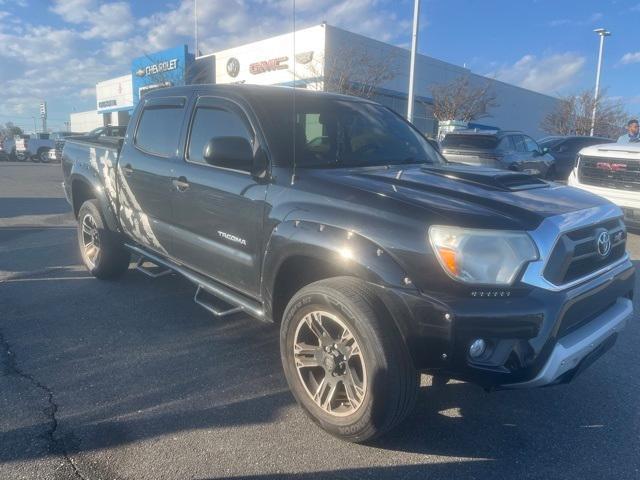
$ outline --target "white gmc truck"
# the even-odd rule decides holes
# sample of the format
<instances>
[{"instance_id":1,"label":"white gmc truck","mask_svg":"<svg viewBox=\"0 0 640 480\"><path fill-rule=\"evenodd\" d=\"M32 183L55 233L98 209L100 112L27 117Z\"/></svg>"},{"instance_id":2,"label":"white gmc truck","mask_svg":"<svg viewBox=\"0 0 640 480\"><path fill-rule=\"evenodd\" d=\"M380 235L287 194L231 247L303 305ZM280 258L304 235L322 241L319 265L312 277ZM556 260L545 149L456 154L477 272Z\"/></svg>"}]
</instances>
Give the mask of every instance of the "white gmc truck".
<instances>
[{"instance_id":1,"label":"white gmc truck","mask_svg":"<svg viewBox=\"0 0 640 480\"><path fill-rule=\"evenodd\" d=\"M640 143L634 144L607 144L591 146L583 149L579 152L576 164L568 179L568 184L601 196L620 206L624 212L626 223L631 226L640 227Z\"/></svg>"}]
</instances>

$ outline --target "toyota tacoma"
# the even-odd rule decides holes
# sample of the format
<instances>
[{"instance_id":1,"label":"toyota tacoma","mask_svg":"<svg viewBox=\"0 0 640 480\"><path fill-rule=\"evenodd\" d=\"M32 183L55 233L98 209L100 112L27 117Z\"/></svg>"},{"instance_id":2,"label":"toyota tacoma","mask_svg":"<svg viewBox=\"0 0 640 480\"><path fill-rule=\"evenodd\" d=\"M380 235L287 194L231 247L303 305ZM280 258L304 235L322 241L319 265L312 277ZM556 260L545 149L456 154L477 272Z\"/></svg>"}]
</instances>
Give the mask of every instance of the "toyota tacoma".
<instances>
[{"instance_id":1,"label":"toyota tacoma","mask_svg":"<svg viewBox=\"0 0 640 480\"><path fill-rule=\"evenodd\" d=\"M64 190L78 220L77 237L84 265L99 279L114 279L129 269L133 255L136 268L152 277L169 273L180 274L195 284L195 301L217 317L240 313L279 325L282 366L293 395L312 420L334 436L360 443L387 432L409 414L419 389L419 372L473 382L489 390L530 388L568 382L613 344L633 312L632 301L635 271L626 251L626 232L620 208L598 196L520 173L447 162L411 124L382 105L358 98L289 88L240 85L200 85L161 89L147 94L136 108L123 139L67 139L63 151Z\"/></svg>"}]
</instances>

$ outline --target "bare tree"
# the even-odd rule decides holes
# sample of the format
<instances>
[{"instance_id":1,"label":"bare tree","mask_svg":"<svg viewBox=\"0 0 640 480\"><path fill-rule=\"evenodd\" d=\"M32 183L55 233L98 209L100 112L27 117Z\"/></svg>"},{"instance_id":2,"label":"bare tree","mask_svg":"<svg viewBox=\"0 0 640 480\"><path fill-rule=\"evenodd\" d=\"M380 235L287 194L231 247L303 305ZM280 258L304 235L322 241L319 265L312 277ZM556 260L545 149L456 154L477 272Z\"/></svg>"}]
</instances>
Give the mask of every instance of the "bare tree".
<instances>
[{"instance_id":1,"label":"bare tree","mask_svg":"<svg viewBox=\"0 0 640 480\"><path fill-rule=\"evenodd\" d=\"M294 75L299 80L303 81L309 89L315 89L367 98L371 98L382 85L391 80L397 75L397 68L390 58L374 56L362 49L353 47L345 47L329 55L320 56L297 68Z\"/></svg>"},{"instance_id":2,"label":"bare tree","mask_svg":"<svg viewBox=\"0 0 640 480\"><path fill-rule=\"evenodd\" d=\"M24 132L21 128L15 125L11 122L6 122L4 126L0 126L0 138L11 138L16 135L20 135Z\"/></svg>"},{"instance_id":3,"label":"bare tree","mask_svg":"<svg viewBox=\"0 0 640 480\"><path fill-rule=\"evenodd\" d=\"M591 127L593 106L594 106L594 93L590 90L585 90L579 93L563 97L556 108L543 119L540 126L545 132L555 135L589 135ZM621 102L608 98L604 90L598 98L596 121L594 131L594 135L614 138L620 135L629 116Z\"/></svg>"},{"instance_id":4,"label":"bare tree","mask_svg":"<svg viewBox=\"0 0 640 480\"><path fill-rule=\"evenodd\" d=\"M488 81L478 86L472 86L468 75L458 77L449 83L436 85L431 89L434 104L433 109L433 115L439 121L457 120L467 122L489 116L489 109L498 106L495 93Z\"/></svg>"}]
</instances>

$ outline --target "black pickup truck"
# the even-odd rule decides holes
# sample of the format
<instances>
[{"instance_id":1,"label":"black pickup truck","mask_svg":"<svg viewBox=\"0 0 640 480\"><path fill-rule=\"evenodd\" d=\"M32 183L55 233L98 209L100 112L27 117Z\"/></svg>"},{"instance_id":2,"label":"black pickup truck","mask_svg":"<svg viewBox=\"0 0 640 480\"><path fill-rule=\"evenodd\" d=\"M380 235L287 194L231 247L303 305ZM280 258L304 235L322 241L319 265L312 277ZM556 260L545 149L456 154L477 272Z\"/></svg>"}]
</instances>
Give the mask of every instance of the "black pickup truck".
<instances>
[{"instance_id":1,"label":"black pickup truck","mask_svg":"<svg viewBox=\"0 0 640 480\"><path fill-rule=\"evenodd\" d=\"M63 151L64 190L78 220L78 240L85 266L98 278L113 279L126 272L134 255L137 269L151 276L178 273L196 284L195 301L219 317L239 312L280 325L280 351L285 374L296 400L320 427L348 441L365 441L388 430L402 420L411 409L419 386L419 372L473 382L487 389L536 387L567 382L611 346L633 313L634 268L626 251L626 232L620 208L597 196L519 173L448 163L409 122L377 103L351 97L286 88L237 85L202 85L162 89L147 94L136 108L123 141L68 140Z\"/></svg>"}]
</instances>

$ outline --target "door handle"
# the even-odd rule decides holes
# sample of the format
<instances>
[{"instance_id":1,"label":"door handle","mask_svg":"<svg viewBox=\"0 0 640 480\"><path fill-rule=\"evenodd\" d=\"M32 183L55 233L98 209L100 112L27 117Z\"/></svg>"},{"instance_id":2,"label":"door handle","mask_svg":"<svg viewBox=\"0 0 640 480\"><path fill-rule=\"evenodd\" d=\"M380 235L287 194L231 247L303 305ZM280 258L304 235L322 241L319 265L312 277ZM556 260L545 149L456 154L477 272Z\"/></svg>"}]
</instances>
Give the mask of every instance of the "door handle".
<instances>
[{"instance_id":1,"label":"door handle","mask_svg":"<svg viewBox=\"0 0 640 480\"><path fill-rule=\"evenodd\" d=\"M172 180L172 182L177 191L182 192L186 191L190 186L190 185L187 180L186 177L182 176L180 177Z\"/></svg>"},{"instance_id":2,"label":"door handle","mask_svg":"<svg viewBox=\"0 0 640 480\"><path fill-rule=\"evenodd\" d=\"M132 164L128 164L122 167L122 171L125 176L128 176L132 174L134 170L133 169L131 165Z\"/></svg>"}]
</instances>

